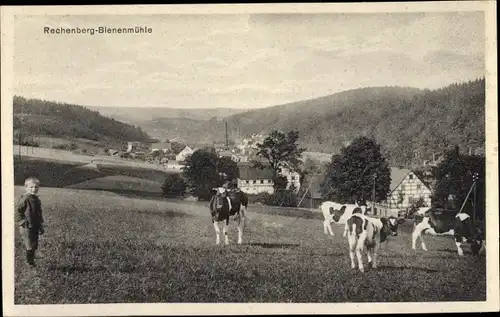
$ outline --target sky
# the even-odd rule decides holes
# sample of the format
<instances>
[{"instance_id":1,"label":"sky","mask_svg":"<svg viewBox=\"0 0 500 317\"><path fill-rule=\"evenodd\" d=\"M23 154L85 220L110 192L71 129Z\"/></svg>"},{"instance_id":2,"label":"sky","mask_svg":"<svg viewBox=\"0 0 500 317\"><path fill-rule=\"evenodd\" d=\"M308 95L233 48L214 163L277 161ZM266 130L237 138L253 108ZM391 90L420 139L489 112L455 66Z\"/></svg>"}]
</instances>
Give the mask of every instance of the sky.
<instances>
[{"instance_id":1,"label":"sky","mask_svg":"<svg viewBox=\"0 0 500 317\"><path fill-rule=\"evenodd\" d=\"M406 86L435 89L457 82L471 80L485 76L485 24L483 12L459 12L455 13L275 14L133 15L115 15L16 16L14 43L14 94L29 98L36 98L89 106L196 108L226 107L243 109L265 107L323 96L350 89L373 86ZM150 34L43 34L44 27L97 28L101 26L119 28L139 26L151 28Z\"/></svg>"}]
</instances>

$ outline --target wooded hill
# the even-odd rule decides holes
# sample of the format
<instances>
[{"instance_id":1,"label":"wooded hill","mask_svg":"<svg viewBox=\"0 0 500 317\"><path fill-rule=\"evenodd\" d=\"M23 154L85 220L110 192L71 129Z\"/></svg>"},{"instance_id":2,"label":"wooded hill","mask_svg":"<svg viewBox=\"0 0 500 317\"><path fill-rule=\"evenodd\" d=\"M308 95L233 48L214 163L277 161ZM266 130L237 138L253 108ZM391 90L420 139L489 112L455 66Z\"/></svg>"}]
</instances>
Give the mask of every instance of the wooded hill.
<instances>
[{"instance_id":1,"label":"wooded hill","mask_svg":"<svg viewBox=\"0 0 500 317\"><path fill-rule=\"evenodd\" d=\"M382 145L383 152L392 165L410 166L416 153L422 158L431 159L433 154L456 145L464 152L468 152L469 148L484 151L485 137L485 79L479 79L471 82L453 84L437 90L422 90L413 88L389 87L364 88L338 93L330 96L241 113L227 118L230 135L249 135L253 133L266 133L274 129L286 131L293 129L299 130L301 145L312 151L337 153L343 145L362 135L374 138ZM216 133L211 138L223 139L224 128L222 122L216 126L207 122L205 131Z\"/></svg>"},{"instance_id":2,"label":"wooded hill","mask_svg":"<svg viewBox=\"0 0 500 317\"><path fill-rule=\"evenodd\" d=\"M61 138L79 138L104 142L108 144L122 144L128 141L142 141L146 142L150 140L150 136L139 127L130 124L126 124L111 118L103 116L98 112L79 105L75 105L35 99L26 99L22 97L15 96L13 100L13 126L15 134L21 129L23 135L43 135Z\"/></svg>"}]
</instances>

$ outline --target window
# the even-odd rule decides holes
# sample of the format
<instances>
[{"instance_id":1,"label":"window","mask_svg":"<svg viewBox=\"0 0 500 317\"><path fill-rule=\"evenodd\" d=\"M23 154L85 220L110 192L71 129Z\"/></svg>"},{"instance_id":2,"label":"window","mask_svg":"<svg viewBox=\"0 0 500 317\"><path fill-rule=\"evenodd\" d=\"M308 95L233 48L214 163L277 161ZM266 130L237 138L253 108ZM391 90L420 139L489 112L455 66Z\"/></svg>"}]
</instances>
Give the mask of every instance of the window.
<instances>
[{"instance_id":1,"label":"window","mask_svg":"<svg viewBox=\"0 0 500 317\"><path fill-rule=\"evenodd\" d=\"M246 180L246 184L249 184L251 182L248 180Z\"/></svg>"},{"instance_id":2,"label":"window","mask_svg":"<svg viewBox=\"0 0 500 317\"><path fill-rule=\"evenodd\" d=\"M292 181L295 180L295 176L291 176L291 179Z\"/></svg>"},{"instance_id":3,"label":"window","mask_svg":"<svg viewBox=\"0 0 500 317\"><path fill-rule=\"evenodd\" d=\"M260 180L260 184L264 184L264 180Z\"/></svg>"},{"instance_id":4,"label":"window","mask_svg":"<svg viewBox=\"0 0 500 317\"><path fill-rule=\"evenodd\" d=\"M256 180L253 180L253 184L256 184Z\"/></svg>"},{"instance_id":5,"label":"window","mask_svg":"<svg viewBox=\"0 0 500 317\"><path fill-rule=\"evenodd\" d=\"M401 185L401 192L404 192L405 190L405 185Z\"/></svg>"},{"instance_id":6,"label":"window","mask_svg":"<svg viewBox=\"0 0 500 317\"><path fill-rule=\"evenodd\" d=\"M417 190L420 190L421 188L421 184L417 184Z\"/></svg>"},{"instance_id":7,"label":"window","mask_svg":"<svg viewBox=\"0 0 500 317\"><path fill-rule=\"evenodd\" d=\"M413 179L413 176L415 175L411 174L409 175L409 179Z\"/></svg>"}]
</instances>

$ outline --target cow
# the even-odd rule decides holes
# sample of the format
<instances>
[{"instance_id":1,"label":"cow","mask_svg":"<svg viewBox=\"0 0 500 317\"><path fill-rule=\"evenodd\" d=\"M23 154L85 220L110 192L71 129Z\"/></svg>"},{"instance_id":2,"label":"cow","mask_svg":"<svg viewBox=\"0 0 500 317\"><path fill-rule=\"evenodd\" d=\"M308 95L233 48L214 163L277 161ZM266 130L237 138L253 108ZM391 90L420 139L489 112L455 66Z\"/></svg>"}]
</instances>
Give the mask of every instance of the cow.
<instances>
[{"instance_id":1,"label":"cow","mask_svg":"<svg viewBox=\"0 0 500 317\"><path fill-rule=\"evenodd\" d=\"M224 222L223 230L224 242L228 246L229 240L227 231L230 217L234 216L234 218L237 222L238 234L238 244L242 244L243 238L244 221L247 213L248 203L248 197L245 193L238 189L230 190L222 187L212 189L215 193L210 200L209 206L216 235L216 245L220 244L220 233L219 222Z\"/></svg>"},{"instance_id":2,"label":"cow","mask_svg":"<svg viewBox=\"0 0 500 317\"><path fill-rule=\"evenodd\" d=\"M412 249L416 251L416 243L418 238L420 238L422 250L427 251L427 248L421 234L425 233L437 236L443 236L447 235L454 236L459 257L464 255L462 247L462 243L466 242L471 243L471 249L474 256L478 256L483 246L484 238L484 233L479 229L473 226L471 217L467 213L461 212L457 213L456 211L432 207L421 208L415 213L414 220L415 225L412 235Z\"/></svg>"},{"instance_id":3,"label":"cow","mask_svg":"<svg viewBox=\"0 0 500 317\"><path fill-rule=\"evenodd\" d=\"M319 207L324 217L323 226L325 234L329 234L334 236L331 226L332 222L339 224L345 224L347 219L355 212L360 212L366 215L366 206L361 206L358 204L342 204L334 202L328 201L324 201ZM346 231L344 231L344 238L346 235Z\"/></svg>"},{"instance_id":4,"label":"cow","mask_svg":"<svg viewBox=\"0 0 500 317\"><path fill-rule=\"evenodd\" d=\"M376 270L377 266L377 258L380 245L390 236L397 236L398 225L400 222L395 217L385 218L386 217L378 218L369 217L360 213L353 213L351 217L347 220L346 228L348 228L348 235L349 253L351 261L351 268L356 269L355 259L357 256L359 270L364 273L364 268L362 256L366 252L368 260L368 266Z\"/></svg>"}]
</instances>

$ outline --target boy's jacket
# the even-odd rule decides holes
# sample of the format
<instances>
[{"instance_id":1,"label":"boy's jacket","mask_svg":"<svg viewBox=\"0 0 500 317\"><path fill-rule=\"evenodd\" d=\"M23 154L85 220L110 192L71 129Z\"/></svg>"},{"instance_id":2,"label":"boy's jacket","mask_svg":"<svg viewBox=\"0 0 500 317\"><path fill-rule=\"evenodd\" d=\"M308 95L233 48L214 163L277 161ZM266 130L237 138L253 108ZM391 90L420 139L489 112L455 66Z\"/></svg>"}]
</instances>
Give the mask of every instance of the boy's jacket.
<instances>
[{"instance_id":1,"label":"boy's jacket","mask_svg":"<svg viewBox=\"0 0 500 317\"><path fill-rule=\"evenodd\" d=\"M16 205L16 218L15 220L18 226L24 226L27 228L35 229L39 229L43 224L44 220L42 214L41 201L37 196L29 194L23 194L19 199Z\"/></svg>"}]
</instances>

